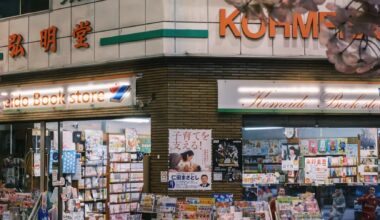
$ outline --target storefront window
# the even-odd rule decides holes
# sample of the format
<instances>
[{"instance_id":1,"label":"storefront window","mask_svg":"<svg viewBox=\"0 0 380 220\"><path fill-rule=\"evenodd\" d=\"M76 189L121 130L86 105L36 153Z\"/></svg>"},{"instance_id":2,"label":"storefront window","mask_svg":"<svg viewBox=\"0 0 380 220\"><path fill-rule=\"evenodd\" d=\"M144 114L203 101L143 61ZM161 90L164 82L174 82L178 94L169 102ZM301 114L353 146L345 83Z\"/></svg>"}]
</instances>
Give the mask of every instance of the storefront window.
<instances>
[{"instance_id":1,"label":"storefront window","mask_svg":"<svg viewBox=\"0 0 380 220\"><path fill-rule=\"evenodd\" d=\"M0 215L2 219L9 219L26 218L31 212L34 205L37 200L40 193L41 174L40 165L40 135L39 124L29 123L18 123L16 124L4 124L0 125L0 149L1 171L0 179L1 183L0 188Z\"/></svg>"},{"instance_id":2,"label":"storefront window","mask_svg":"<svg viewBox=\"0 0 380 220\"><path fill-rule=\"evenodd\" d=\"M55 212L53 218L62 215L63 219L117 219L123 216L128 216L137 209L144 182L143 169L143 160L144 154L149 154L151 150L150 137L150 120L146 118L125 118L127 119L75 121L67 121L47 124L47 129L50 136L51 146L49 150L49 192L51 203L50 210ZM62 210L60 213L55 210Z\"/></svg>"},{"instance_id":3,"label":"storefront window","mask_svg":"<svg viewBox=\"0 0 380 220\"><path fill-rule=\"evenodd\" d=\"M359 219L363 213L361 209L363 202L361 196L366 195L372 185L375 191L373 195L380 196L380 189L378 185L378 128L299 128L271 127L245 127L243 131L243 185L245 189L245 199L270 202L279 195L279 190L284 191L288 197L277 200L277 209L275 215L281 217L303 215L300 210L308 210L312 216L327 219L334 217L341 219ZM312 199L304 195L312 195Z\"/></svg>"}]
</instances>

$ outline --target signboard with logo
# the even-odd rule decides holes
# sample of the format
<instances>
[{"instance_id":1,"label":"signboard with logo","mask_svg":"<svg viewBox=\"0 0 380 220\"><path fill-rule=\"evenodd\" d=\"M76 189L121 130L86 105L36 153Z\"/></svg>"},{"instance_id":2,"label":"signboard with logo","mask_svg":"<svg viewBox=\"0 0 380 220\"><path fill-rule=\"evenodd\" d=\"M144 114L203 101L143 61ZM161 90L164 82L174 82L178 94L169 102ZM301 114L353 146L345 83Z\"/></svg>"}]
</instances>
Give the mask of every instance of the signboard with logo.
<instances>
[{"instance_id":1,"label":"signboard with logo","mask_svg":"<svg viewBox=\"0 0 380 220\"><path fill-rule=\"evenodd\" d=\"M211 156L212 158L211 151L211 130L176 129L169 129L169 177L168 182L169 190L211 190Z\"/></svg>"},{"instance_id":2,"label":"signboard with logo","mask_svg":"<svg viewBox=\"0 0 380 220\"><path fill-rule=\"evenodd\" d=\"M218 80L218 112L247 112L258 113L262 112L269 113L373 113L380 114L380 84L347 82L326 82L316 81L312 82L292 81L276 81L254 80Z\"/></svg>"},{"instance_id":3,"label":"signboard with logo","mask_svg":"<svg viewBox=\"0 0 380 220\"><path fill-rule=\"evenodd\" d=\"M76 109L101 108L107 107L130 106L135 104L136 89L134 76L129 78L122 78L107 80L91 81L79 83L70 83L55 85L43 86L11 88L5 88L0 90L1 103L0 108L5 113L32 111L61 110Z\"/></svg>"}]
</instances>

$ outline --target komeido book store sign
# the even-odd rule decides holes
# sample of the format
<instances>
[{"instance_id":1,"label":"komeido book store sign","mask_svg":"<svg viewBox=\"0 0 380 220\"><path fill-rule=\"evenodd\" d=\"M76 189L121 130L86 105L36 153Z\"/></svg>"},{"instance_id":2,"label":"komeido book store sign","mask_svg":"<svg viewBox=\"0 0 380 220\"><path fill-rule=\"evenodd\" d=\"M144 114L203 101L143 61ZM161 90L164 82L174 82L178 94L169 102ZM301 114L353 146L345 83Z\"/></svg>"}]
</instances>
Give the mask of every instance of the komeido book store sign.
<instances>
[{"instance_id":1,"label":"komeido book store sign","mask_svg":"<svg viewBox=\"0 0 380 220\"><path fill-rule=\"evenodd\" d=\"M126 78L121 78L106 80L100 80L77 83L69 83L56 85L28 87L10 88L0 89L1 107L4 113L32 111L62 110L77 109L83 109L100 108L113 107L130 106L135 104L136 90L135 81L135 77L130 77Z\"/></svg>"},{"instance_id":2,"label":"komeido book store sign","mask_svg":"<svg viewBox=\"0 0 380 220\"><path fill-rule=\"evenodd\" d=\"M367 114L369 113L380 114L380 83L348 82L306 81L277 81L255 80L218 80L218 112L240 112L263 113L334 113L341 114L348 113Z\"/></svg>"}]
</instances>

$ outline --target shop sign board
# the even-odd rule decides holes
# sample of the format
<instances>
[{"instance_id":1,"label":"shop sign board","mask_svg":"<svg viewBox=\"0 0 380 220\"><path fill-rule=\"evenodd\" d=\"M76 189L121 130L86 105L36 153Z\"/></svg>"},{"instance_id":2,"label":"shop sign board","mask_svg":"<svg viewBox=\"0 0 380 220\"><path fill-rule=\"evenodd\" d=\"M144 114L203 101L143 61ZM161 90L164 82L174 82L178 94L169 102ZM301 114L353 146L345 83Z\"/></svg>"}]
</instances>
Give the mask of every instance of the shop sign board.
<instances>
[{"instance_id":1,"label":"shop sign board","mask_svg":"<svg viewBox=\"0 0 380 220\"><path fill-rule=\"evenodd\" d=\"M168 184L169 190L211 190L211 156L212 158L211 152L212 142L211 130L177 129L169 129L169 175Z\"/></svg>"},{"instance_id":2,"label":"shop sign board","mask_svg":"<svg viewBox=\"0 0 380 220\"><path fill-rule=\"evenodd\" d=\"M46 86L22 87L15 87L1 89L0 94L1 104L0 108L5 113L32 111L64 110L75 109L86 109L112 107L130 106L135 104L136 89L135 82L135 77L130 77L126 78L120 78L107 80L87 81L88 82L58 84Z\"/></svg>"},{"instance_id":3,"label":"shop sign board","mask_svg":"<svg viewBox=\"0 0 380 220\"><path fill-rule=\"evenodd\" d=\"M380 83L342 82L303 81L277 81L255 80L218 80L218 112L230 112L271 113L335 113L339 114L346 113L352 114L369 113L380 114Z\"/></svg>"}]
</instances>

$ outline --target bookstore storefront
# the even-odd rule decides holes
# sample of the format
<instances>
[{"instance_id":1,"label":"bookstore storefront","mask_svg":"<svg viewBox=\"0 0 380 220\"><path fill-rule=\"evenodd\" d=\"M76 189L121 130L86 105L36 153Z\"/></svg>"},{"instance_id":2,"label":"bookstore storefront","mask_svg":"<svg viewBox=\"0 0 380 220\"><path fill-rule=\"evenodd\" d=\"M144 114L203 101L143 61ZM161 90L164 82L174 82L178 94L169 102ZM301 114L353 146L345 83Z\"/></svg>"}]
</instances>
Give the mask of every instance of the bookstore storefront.
<instances>
[{"instance_id":1,"label":"bookstore storefront","mask_svg":"<svg viewBox=\"0 0 380 220\"><path fill-rule=\"evenodd\" d=\"M2 168L1 183L1 219L27 219L28 217L48 215L52 219L119 219L129 215L132 210L136 210L144 183L144 166L149 166L144 159L144 155L151 153L151 119L148 115L133 109L136 102L136 76L126 74L119 76L82 80L40 84L32 86L5 87L1 88L2 118L14 118L13 123L1 123L1 162ZM22 118L26 115L36 115L37 120L27 116L27 122L17 122L17 117ZM40 207L34 204L42 203Z\"/></svg>"},{"instance_id":2,"label":"bookstore storefront","mask_svg":"<svg viewBox=\"0 0 380 220\"><path fill-rule=\"evenodd\" d=\"M218 110L229 114L236 113L243 115L242 143L242 182L244 190L243 196L245 200L263 201L271 203L274 197L279 196L276 202L276 211L271 213L281 219L286 219L296 216L300 218L316 218L359 219L362 214L361 202L372 186L376 197L380 195L378 183L378 143L380 122L375 114L379 113L378 84L351 82L342 83L310 81L301 82L297 81L229 80L218 80ZM369 219L380 218L376 214ZM304 195L313 195L313 199Z\"/></svg>"}]
</instances>

